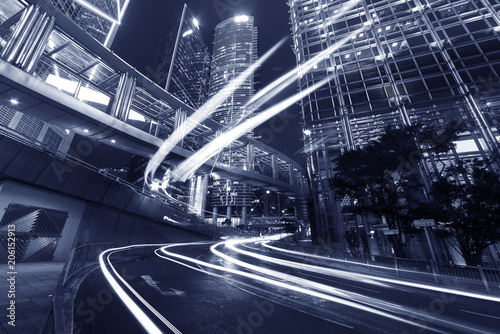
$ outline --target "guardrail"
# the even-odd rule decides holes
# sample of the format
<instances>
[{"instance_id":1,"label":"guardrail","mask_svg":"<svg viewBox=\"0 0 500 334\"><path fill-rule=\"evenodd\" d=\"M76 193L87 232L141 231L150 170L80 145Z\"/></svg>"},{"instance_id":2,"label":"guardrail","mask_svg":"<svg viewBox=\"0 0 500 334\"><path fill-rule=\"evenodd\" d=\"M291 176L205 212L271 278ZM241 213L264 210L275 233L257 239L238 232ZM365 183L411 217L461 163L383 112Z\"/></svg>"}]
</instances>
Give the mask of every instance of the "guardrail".
<instances>
[{"instance_id":1,"label":"guardrail","mask_svg":"<svg viewBox=\"0 0 500 334\"><path fill-rule=\"evenodd\" d=\"M274 246L288 250L298 251L307 254L317 255L325 259L317 259L323 265L340 267L344 269L365 271L401 278L457 288L479 291L489 293L500 294L500 270L480 267L480 265L476 267L470 266L465 266L443 263L437 263L433 261L424 261L411 259L382 257L383 256L335 251L326 247L310 245L300 245L283 242L273 242Z\"/></svg>"},{"instance_id":2,"label":"guardrail","mask_svg":"<svg viewBox=\"0 0 500 334\"><path fill-rule=\"evenodd\" d=\"M99 255L105 250L113 247L113 243L101 243L97 244L90 244L75 248L71 251L68 260L64 266L60 276L52 299L51 306L45 317L45 321L39 332L40 334L57 333L66 333L66 324L72 324L73 300L70 292L76 293L74 285L79 286L79 278L85 277L87 273L96 268L99 260Z\"/></svg>"}]
</instances>

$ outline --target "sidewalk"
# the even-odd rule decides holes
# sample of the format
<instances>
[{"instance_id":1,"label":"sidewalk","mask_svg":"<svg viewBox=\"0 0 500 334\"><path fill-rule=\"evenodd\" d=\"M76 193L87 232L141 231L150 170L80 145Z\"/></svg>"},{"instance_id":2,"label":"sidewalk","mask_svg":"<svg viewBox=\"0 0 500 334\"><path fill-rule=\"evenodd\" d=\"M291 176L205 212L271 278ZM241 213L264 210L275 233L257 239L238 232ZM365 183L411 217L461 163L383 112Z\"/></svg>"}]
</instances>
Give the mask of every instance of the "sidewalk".
<instances>
[{"instance_id":1,"label":"sidewalk","mask_svg":"<svg viewBox=\"0 0 500 334\"><path fill-rule=\"evenodd\" d=\"M9 269L7 264L0 264L0 307L1 311L0 328L0 332L20 334L36 334L40 331L45 319L46 314L51 304L52 296L55 291L56 286L65 262L39 262L37 263L20 263L16 264L15 285L15 298L9 298L9 288L10 284L7 280L12 275L8 275ZM7 323L11 320L7 316L8 312L7 308L11 300L15 300L15 328Z\"/></svg>"}]
</instances>

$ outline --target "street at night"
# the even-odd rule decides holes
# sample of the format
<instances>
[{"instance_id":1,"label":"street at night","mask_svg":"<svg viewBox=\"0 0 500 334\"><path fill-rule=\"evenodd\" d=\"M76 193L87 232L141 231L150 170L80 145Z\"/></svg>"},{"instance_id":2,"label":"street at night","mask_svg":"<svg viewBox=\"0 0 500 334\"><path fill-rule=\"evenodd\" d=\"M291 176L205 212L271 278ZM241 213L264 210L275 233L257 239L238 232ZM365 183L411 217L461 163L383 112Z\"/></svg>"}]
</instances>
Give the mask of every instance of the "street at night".
<instances>
[{"instance_id":1,"label":"street at night","mask_svg":"<svg viewBox=\"0 0 500 334\"><path fill-rule=\"evenodd\" d=\"M417 334L422 333L500 333L500 0L80 0L0 0L0 265L0 331L13 334L202 333L214 334L303 333Z\"/></svg>"},{"instance_id":2,"label":"street at night","mask_svg":"<svg viewBox=\"0 0 500 334\"><path fill-rule=\"evenodd\" d=\"M356 271L335 269L335 264L324 266L329 259L320 259L313 255L300 257L280 251L263 238L249 239L231 239L218 243L202 242L149 246L137 246L104 253L101 264L107 274L97 271L82 286L79 296L94 296L105 286L119 293L114 298L120 298L122 305L113 300L112 307L107 305L97 310L91 320L85 308L78 309L78 296L75 303L75 325L86 333L104 333L112 331L133 332L141 326L146 332L202 333L439 333L494 333L500 324L500 319L496 311L500 298L470 291L458 281L450 279L450 285L441 287L376 276ZM133 317L138 323L131 331L129 325Z\"/></svg>"}]
</instances>

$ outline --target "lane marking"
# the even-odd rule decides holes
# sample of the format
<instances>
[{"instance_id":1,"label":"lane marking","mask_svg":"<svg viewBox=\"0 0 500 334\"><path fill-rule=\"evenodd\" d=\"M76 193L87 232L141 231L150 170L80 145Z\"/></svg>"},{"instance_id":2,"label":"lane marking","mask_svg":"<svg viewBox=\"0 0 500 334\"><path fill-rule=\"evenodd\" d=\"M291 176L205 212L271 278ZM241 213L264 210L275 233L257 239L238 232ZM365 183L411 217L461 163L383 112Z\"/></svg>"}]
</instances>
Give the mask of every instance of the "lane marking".
<instances>
[{"instance_id":1,"label":"lane marking","mask_svg":"<svg viewBox=\"0 0 500 334\"><path fill-rule=\"evenodd\" d=\"M99 256L99 261L103 274L126 307L127 307L132 314L148 333L156 333L160 334L163 333L137 304L132 299L125 291L107 268L104 258L106 258L106 260L114 274L129 290L133 295L137 298L161 321L174 333L179 334L183 334L178 329L151 305L125 281L118 273L110 261L110 255L116 252L126 250L137 247L154 247L163 246L166 244L151 244L149 245L136 245L109 249L103 252Z\"/></svg>"}]
</instances>

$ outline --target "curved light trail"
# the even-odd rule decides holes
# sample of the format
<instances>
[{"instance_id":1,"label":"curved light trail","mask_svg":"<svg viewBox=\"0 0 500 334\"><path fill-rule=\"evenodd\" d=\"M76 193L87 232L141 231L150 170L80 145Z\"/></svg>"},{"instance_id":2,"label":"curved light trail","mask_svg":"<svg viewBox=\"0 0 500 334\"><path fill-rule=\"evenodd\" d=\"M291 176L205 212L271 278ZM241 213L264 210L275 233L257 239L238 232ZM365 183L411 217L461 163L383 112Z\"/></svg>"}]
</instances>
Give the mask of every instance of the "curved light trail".
<instances>
[{"instance_id":1,"label":"curved light trail","mask_svg":"<svg viewBox=\"0 0 500 334\"><path fill-rule=\"evenodd\" d=\"M99 261L101 269L105 277L115 292L137 321L148 333L156 334L160 334L164 333L148 316L141 308L127 293L120 284L124 285L137 299L175 334L181 334L181 332L169 321L164 317L158 311L130 286L116 270L109 259L110 255L116 252L127 250L134 248L141 247L162 246L160 245L134 245L124 247L109 249L100 254ZM111 268L112 272L109 271L108 267Z\"/></svg>"},{"instance_id":2,"label":"curved light trail","mask_svg":"<svg viewBox=\"0 0 500 334\"><path fill-rule=\"evenodd\" d=\"M445 334L449 330L463 332L488 333L480 328L473 328L469 323L451 319L442 315L429 313L422 309L404 305L378 297L370 296L340 288L323 282L330 282L330 278L345 279L383 289L400 289L405 286L415 289L422 289L489 301L500 302L500 298L457 290L363 274L344 271L303 262L308 257L325 260L329 258L281 249L266 244L283 236L270 236L265 238L229 239L218 243L206 242L181 243L162 245L137 245L107 250L100 255L100 262L103 273L126 306L145 330L152 333L160 333L161 331L147 314L154 314L171 332L180 333L180 331L139 294L118 274L110 260L111 254L137 247L156 247L154 253L159 257L199 272L226 280L272 294L273 288L285 289L292 296L301 294L310 298L323 300L346 306L417 328ZM195 255L189 256L181 254L186 251L190 252L201 245L209 246L211 253L223 260L224 265L206 261ZM281 252L286 256L301 256L302 262L261 254L264 249L260 246ZM323 319L338 325L349 327L349 325L338 323L333 319ZM306 312L299 305L297 311ZM320 312L319 308L313 307L314 312ZM412 295L412 290L402 290ZM136 298L140 303L133 302ZM292 308L296 306L284 305ZM380 291L365 289L374 292Z\"/></svg>"},{"instance_id":3,"label":"curved light trail","mask_svg":"<svg viewBox=\"0 0 500 334\"><path fill-rule=\"evenodd\" d=\"M258 114L258 115L248 119L244 122L233 128L225 132L186 159L175 168L172 172L172 180L185 182L202 164L214 155L224 146L240 137L244 134L270 118L276 115L296 102L325 84L332 78L329 76L307 89L288 98Z\"/></svg>"},{"instance_id":4,"label":"curved light trail","mask_svg":"<svg viewBox=\"0 0 500 334\"><path fill-rule=\"evenodd\" d=\"M219 105L221 105L239 86L243 84L248 77L265 61L287 40L284 38L273 47L256 62L235 78L224 88L215 95L188 118L165 140L159 149L151 159L148 164L145 171L145 178L146 180L148 175L153 176L156 170L163 160L180 141L213 113Z\"/></svg>"},{"instance_id":5,"label":"curved light trail","mask_svg":"<svg viewBox=\"0 0 500 334\"><path fill-rule=\"evenodd\" d=\"M491 301L496 302L500 302L500 297L496 297L494 296L477 293L473 293L461 290L445 288L440 287L426 284L417 283L401 280L397 280L378 276L354 273L350 272L349 274L361 278L366 278L388 283L389 283L422 289L429 290L451 294L459 295L467 297ZM304 257L309 257L332 261L347 262L343 260L340 260L332 258L328 258L316 255L287 250L276 247L270 246L263 242L263 246L285 253L297 255ZM348 262L352 264L367 266L366 264L361 264L357 262ZM390 269L392 268L380 267L386 269ZM377 267L373 265L369 266Z\"/></svg>"}]
</instances>

